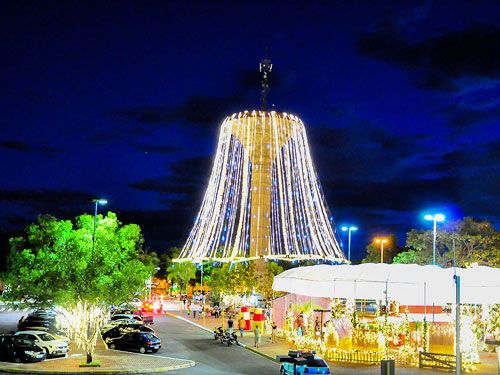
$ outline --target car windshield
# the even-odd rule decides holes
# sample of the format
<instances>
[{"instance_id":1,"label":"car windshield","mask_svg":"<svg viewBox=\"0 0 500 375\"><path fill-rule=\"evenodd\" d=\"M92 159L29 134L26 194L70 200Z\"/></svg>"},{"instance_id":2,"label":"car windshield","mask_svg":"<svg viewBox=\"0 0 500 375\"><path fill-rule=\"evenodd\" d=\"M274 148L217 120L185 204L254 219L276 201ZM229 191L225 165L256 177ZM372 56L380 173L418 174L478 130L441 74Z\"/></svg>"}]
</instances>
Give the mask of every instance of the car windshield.
<instances>
[{"instance_id":1,"label":"car windshield","mask_svg":"<svg viewBox=\"0 0 500 375\"><path fill-rule=\"evenodd\" d=\"M43 333L45 334L40 334L38 335L41 340L44 341L51 341L56 340L55 337L47 333Z\"/></svg>"},{"instance_id":2,"label":"car windshield","mask_svg":"<svg viewBox=\"0 0 500 375\"><path fill-rule=\"evenodd\" d=\"M158 338L153 334L151 333L145 333L145 336L150 340L154 340Z\"/></svg>"}]
</instances>

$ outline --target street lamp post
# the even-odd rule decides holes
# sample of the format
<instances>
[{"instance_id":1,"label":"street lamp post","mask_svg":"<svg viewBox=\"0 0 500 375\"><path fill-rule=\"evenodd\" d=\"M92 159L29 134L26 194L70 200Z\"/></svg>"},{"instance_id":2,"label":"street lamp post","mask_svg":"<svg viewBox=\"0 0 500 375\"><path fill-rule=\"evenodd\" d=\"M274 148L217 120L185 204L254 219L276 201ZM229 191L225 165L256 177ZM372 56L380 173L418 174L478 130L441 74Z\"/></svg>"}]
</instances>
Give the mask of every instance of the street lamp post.
<instances>
[{"instance_id":1,"label":"street lamp post","mask_svg":"<svg viewBox=\"0 0 500 375\"><path fill-rule=\"evenodd\" d=\"M384 261L384 243L387 243L388 240L385 238L377 238L376 237L375 242L380 244L381 246L381 258L380 263L383 263Z\"/></svg>"},{"instance_id":2,"label":"street lamp post","mask_svg":"<svg viewBox=\"0 0 500 375\"><path fill-rule=\"evenodd\" d=\"M356 231L359 229L355 226L350 226L348 227L346 226L341 227L342 231L347 231L348 233L348 261L350 261L351 255L350 257L351 241L351 233L352 231Z\"/></svg>"},{"instance_id":3,"label":"street lamp post","mask_svg":"<svg viewBox=\"0 0 500 375\"><path fill-rule=\"evenodd\" d=\"M92 256L91 258L93 262L95 245L96 229L96 225L97 215L98 205L105 205L107 204L107 200L105 199L93 199L92 202L95 203L94 219L93 226L92 246Z\"/></svg>"},{"instance_id":4,"label":"street lamp post","mask_svg":"<svg viewBox=\"0 0 500 375\"><path fill-rule=\"evenodd\" d=\"M433 221L433 265L437 264L436 263L436 247L437 227L437 222L442 222L445 220L445 216L443 214L437 213L439 214L431 215L426 215L425 214L424 219L428 221Z\"/></svg>"},{"instance_id":5,"label":"street lamp post","mask_svg":"<svg viewBox=\"0 0 500 375\"><path fill-rule=\"evenodd\" d=\"M154 273L150 272L149 285L149 298L150 302L152 298L152 286L153 274ZM160 269L160 267L155 267L155 275Z\"/></svg>"}]
</instances>

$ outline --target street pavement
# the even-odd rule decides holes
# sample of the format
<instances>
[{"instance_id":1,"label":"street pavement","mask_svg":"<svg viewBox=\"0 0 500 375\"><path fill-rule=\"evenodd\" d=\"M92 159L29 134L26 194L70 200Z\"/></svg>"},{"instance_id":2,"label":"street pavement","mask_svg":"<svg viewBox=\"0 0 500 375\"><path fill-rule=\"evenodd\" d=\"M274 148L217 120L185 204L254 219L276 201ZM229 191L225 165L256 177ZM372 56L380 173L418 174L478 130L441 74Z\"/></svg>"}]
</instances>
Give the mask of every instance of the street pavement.
<instances>
[{"instance_id":1,"label":"street pavement","mask_svg":"<svg viewBox=\"0 0 500 375\"><path fill-rule=\"evenodd\" d=\"M162 347L158 353L144 355L121 352L103 351L100 357L98 353L93 357L97 360L108 360L106 356L114 361L114 366L118 360L129 366L136 373L140 373L140 366L144 369L145 374L149 368L160 368L175 365L172 359L196 362L194 367L168 371L168 373L181 374L212 374L216 375L231 374L279 374L279 365L254 353L237 346L227 347L214 340L213 335L195 326L175 318L164 316L155 316L153 327L162 341ZM26 312L0 312L0 333L9 333L15 330L17 322L22 315L26 315ZM43 366L51 365L54 371L65 368L68 361L82 361L84 357L48 360L38 364L28 364L14 365L19 369L23 368L29 370L38 367L43 370ZM0 362L0 374L5 365ZM99 370L105 370L104 366ZM152 361L158 359L157 363ZM85 371L93 371L89 369Z\"/></svg>"}]
</instances>

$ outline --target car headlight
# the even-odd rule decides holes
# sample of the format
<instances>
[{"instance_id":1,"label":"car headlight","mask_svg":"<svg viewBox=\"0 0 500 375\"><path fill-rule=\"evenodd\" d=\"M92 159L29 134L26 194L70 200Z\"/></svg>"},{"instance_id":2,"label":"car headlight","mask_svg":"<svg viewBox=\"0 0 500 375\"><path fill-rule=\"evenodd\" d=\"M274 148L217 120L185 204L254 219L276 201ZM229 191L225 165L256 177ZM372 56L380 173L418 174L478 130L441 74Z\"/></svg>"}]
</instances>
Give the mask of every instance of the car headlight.
<instances>
[{"instance_id":1,"label":"car headlight","mask_svg":"<svg viewBox=\"0 0 500 375\"><path fill-rule=\"evenodd\" d=\"M35 352L33 351L24 351L26 355L31 356L35 356Z\"/></svg>"}]
</instances>

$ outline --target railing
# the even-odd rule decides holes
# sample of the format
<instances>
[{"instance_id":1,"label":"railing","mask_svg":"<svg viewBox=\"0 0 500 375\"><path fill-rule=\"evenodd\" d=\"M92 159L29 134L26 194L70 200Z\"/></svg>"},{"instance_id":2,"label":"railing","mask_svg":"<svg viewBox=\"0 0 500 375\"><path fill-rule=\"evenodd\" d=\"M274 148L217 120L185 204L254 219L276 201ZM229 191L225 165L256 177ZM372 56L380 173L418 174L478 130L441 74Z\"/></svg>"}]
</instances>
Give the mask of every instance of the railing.
<instances>
[{"instance_id":1,"label":"railing","mask_svg":"<svg viewBox=\"0 0 500 375\"><path fill-rule=\"evenodd\" d=\"M445 369L445 370L454 371L456 367L456 356L451 354L432 353L424 352L419 352L419 367L422 368Z\"/></svg>"},{"instance_id":2,"label":"railing","mask_svg":"<svg viewBox=\"0 0 500 375\"><path fill-rule=\"evenodd\" d=\"M366 351L350 350L352 351L330 349L326 351L325 356L328 360L335 362L348 362L353 363L374 364L378 364L384 357L384 353L375 351Z\"/></svg>"}]
</instances>

